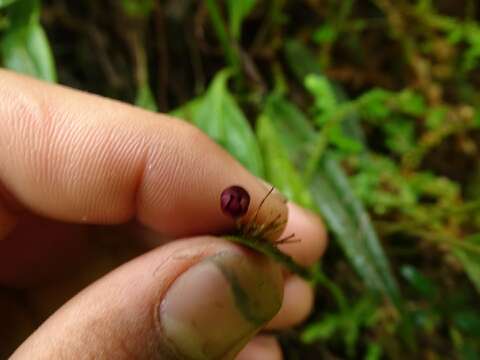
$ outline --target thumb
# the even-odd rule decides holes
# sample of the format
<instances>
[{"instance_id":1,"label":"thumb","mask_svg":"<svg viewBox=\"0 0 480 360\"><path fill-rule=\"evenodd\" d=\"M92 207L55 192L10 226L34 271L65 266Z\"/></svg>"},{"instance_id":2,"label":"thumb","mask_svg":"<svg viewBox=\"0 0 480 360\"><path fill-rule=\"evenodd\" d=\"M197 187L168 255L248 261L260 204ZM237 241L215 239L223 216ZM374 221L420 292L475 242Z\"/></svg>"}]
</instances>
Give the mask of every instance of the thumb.
<instances>
[{"instance_id":1,"label":"thumb","mask_svg":"<svg viewBox=\"0 0 480 360\"><path fill-rule=\"evenodd\" d=\"M232 359L241 349L280 309L283 291L282 276L278 266L262 256L221 239L210 237L201 237L175 242L144 255L122 266L90 286L71 300L53 315L13 354L12 359L173 359Z\"/></svg>"}]
</instances>

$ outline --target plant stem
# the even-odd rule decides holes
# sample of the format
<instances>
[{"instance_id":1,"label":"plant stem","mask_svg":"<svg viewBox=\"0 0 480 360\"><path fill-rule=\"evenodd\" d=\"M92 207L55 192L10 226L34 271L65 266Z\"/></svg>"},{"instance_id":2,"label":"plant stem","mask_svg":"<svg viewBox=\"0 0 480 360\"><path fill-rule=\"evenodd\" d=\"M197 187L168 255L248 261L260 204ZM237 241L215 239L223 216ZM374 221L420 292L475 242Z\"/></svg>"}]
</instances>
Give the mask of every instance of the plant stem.
<instances>
[{"instance_id":1,"label":"plant stem","mask_svg":"<svg viewBox=\"0 0 480 360\"><path fill-rule=\"evenodd\" d=\"M271 258L276 261L282 265L287 269L292 272L298 275L304 279L308 281L313 281L313 275L311 270L300 265L293 260L293 258L279 250L276 245L270 242L261 240L257 240L240 236L227 236L226 239L240 244L246 246L263 254Z\"/></svg>"},{"instance_id":2,"label":"plant stem","mask_svg":"<svg viewBox=\"0 0 480 360\"><path fill-rule=\"evenodd\" d=\"M340 312L345 313L348 309L349 305L347 300L344 295L340 287L338 286L326 276L319 266L315 273L315 280L320 284L327 288L330 292L335 300L339 308Z\"/></svg>"},{"instance_id":3,"label":"plant stem","mask_svg":"<svg viewBox=\"0 0 480 360\"><path fill-rule=\"evenodd\" d=\"M232 45L232 42L228 33L226 24L223 19L219 8L215 0L206 0L206 4L212 23L215 32L223 48L227 62L234 70L236 74L240 67L240 63L238 53Z\"/></svg>"},{"instance_id":4,"label":"plant stem","mask_svg":"<svg viewBox=\"0 0 480 360\"><path fill-rule=\"evenodd\" d=\"M388 233L392 233L405 232L411 235L434 242L439 243L443 243L452 247L462 248L473 253L480 255L480 247L465 241L460 240L454 237L444 234L439 234L428 230L420 229L416 227L408 226L404 224L397 224L391 225L388 223L377 222L377 225L382 225Z\"/></svg>"},{"instance_id":5,"label":"plant stem","mask_svg":"<svg viewBox=\"0 0 480 360\"><path fill-rule=\"evenodd\" d=\"M456 239L446 236L436 238L426 233L421 234L426 238L430 240L442 243L442 242L447 244L452 247L462 248L467 251L469 251L478 255L480 255L480 247L474 245L468 242Z\"/></svg>"}]
</instances>

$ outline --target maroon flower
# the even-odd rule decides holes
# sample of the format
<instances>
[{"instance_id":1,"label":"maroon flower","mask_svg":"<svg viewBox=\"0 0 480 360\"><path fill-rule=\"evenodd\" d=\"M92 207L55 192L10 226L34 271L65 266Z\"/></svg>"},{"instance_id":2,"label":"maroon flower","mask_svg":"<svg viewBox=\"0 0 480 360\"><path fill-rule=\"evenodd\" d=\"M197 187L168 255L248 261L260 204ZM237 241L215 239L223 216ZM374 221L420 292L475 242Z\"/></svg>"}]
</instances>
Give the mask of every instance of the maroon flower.
<instances>
[{"instance_id":1,"label":"maroon flower","mask_svg":"<svg viewBox=\"0 0 480 360\"><path fill-rule=\"evenodd\" d=\"M226 215L236 219L246 214L250 203L250 196L246 190L240 186L232 186L225 189L221 194L220 203L221 201L221 209Z\"/></svg>"}]
</instances>

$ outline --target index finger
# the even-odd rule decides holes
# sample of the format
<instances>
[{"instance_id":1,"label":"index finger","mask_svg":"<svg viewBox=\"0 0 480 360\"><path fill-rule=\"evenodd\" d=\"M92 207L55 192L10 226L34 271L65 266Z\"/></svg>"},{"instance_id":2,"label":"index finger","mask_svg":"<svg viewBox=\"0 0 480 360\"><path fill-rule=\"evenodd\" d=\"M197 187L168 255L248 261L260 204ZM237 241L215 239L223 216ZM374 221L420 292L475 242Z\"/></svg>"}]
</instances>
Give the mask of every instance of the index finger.
<instances>
[{"instance_id":1,"label":"index finger","mask_svg":"<svg viewBox=\"0 0 480 360\"><path fill-rule=\"evenodd\" d=\"M267 192L267 188L228 154L197 129L183 121L145 111L122 103L58 86L51 85L5 71L0 70L0 114L2 125L0 136L0 184L17 204L37 214L64 221L79 223L114 224L126 222L135 218L152 229L172 237L221 232L233 226L232 219L222 214L220 207L220 195L223 189L235 184L246 188L251 198L249 214L253 213ZM288 209L282 196L274 194L267 199L258 218L258 222L266 222L278 216L286 221ZM0 224L13 222L12 211L4 210L0 212ZM9 203L0 191L0 209ZM282 230L280 226L273 236L277 236Z\"/></svg>"}]
</instances>

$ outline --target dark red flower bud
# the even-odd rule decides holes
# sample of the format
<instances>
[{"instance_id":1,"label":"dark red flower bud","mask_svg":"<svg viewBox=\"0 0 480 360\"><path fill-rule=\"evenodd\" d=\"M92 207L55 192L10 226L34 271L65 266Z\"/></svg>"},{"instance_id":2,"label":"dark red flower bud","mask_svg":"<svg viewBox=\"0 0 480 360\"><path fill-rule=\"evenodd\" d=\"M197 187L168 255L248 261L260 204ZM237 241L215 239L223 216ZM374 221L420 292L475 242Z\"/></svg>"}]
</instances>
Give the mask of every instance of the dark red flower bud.
<instances>
[{"instance_id":1,"label":"dark red flower bud","mask_svg":"<svg viewBox=\"0 0 480 360\"><path fill-rule=\"evenodd\" d=\"M221 193L221 197L220 201L222 210L226 215L236 219L246 214L250 203L250 196L246 190L240 186L232 186L227 188Z\"/></svg>"}]
</instances>

